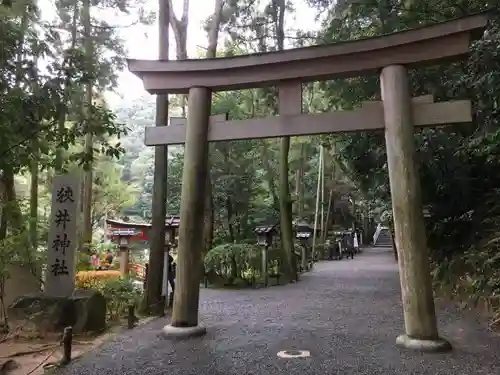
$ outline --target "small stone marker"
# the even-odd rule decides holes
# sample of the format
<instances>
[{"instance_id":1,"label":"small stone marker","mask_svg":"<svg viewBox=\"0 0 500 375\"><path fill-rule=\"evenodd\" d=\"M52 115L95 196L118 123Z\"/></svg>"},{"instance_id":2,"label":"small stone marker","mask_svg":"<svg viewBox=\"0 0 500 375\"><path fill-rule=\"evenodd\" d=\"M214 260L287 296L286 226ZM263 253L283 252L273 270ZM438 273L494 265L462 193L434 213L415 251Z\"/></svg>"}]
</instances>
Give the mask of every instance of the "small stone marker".
<instances>
[{"instance_id":1,"label":"small stone marker","mask_svg":"<svg viewBox=\"0 0 500 375\"><path fill-rule=\"evenodd\" d=\"M59 175L54 178L52 192L52 206L50 220L50 227L48 239L48 261L46 273L45 288L44 290L46 295L56 297L68 297L72 295L75 287L75 253L77 242L77 233L79 186L79 179L77 174L68 174L66 175Z\"/></svg>"},{"instance_id":2,"label":"small stone marker","mask_svg":"<svg viewBox=\"0 0 500 375\"><path fill-rule=\"evenodd\" d=\"M300 358L305 358L310 357L310 351L304 350L285 350L277 353L277 356L281 358L287 359Z\"/></svg>"}]
</instances>

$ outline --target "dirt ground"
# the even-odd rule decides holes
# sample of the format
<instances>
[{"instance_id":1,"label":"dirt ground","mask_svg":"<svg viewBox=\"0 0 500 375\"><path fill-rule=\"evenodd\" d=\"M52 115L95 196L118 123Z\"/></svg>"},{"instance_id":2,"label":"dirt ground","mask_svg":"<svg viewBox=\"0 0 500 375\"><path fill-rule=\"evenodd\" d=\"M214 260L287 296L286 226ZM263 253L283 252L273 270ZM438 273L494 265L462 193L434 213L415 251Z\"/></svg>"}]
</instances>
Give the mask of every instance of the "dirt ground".
<instances>
[{"instance_id":1,"label":"dirt ground","mask_svg":"<svg viewBox=\"0 0 500 375\"><path fill-rule=\"evenodd\" d=\"M62 358L62 347L56 340L41 340L13 339L0 343L0 369L2 364L7 368L0 374L17 375L40 375L44 373L43 365L53 362L59 362ZM106 341L112 335L107 333L92 339L82 340L77 340L73 341L72 357L75 358L90 350Z\"/></svg>"},{"instance_id":2,"label":"dirt ground","mask_svg":"<svg viewBox=\"0 0 500 375\"><path fill-rule=\"evenodd\" d=\"M63 358L63 348L60 344L60 337L33 338L0 336L0 375L44 375L44 365L52 363L57 363ZM72 359L75 359L112 338L116 334L125 329L122 325L110 328L107 332L97 336L76 336L73 338L72 351ZM144 324L152 319L141 319L138 325Z\"/></svg>"}]
</instances>

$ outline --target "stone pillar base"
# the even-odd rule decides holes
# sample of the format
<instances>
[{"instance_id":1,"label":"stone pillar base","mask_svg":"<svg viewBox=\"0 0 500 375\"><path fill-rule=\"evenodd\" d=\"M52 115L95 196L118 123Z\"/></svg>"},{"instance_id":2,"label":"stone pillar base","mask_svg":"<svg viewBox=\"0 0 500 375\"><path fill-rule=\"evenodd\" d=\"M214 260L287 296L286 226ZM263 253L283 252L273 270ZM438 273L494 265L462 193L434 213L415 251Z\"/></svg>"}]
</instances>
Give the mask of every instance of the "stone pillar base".
<instances>
[{"instance_id":1,"label":"stone pillar base","mask_svg":"<svg viewBox=\"0 0 500 375\"><path fill-rule=\"evenodd\" d=\"M435 352L433 353L442 352L446 352L452 350L452 346L449 342L445 340L440 338L436 340L424 340L412 338L404 334L397 337L396 341L396 345L399 347L418 351L427 352Z\"/></svg>"},{"instance_id":2,"label":"stone pillar base","mask_svg":"<svg viewBox=\"0 0 500 375\"><path fill-rule=\"evenodd\" d=\"M205 335L207 331L205 326L199 325L192 327L175 327L169 324L165 326L162 330L163 335L168 338L175 338L180 339L197 337Z\"/></svg>"}]
</instances>

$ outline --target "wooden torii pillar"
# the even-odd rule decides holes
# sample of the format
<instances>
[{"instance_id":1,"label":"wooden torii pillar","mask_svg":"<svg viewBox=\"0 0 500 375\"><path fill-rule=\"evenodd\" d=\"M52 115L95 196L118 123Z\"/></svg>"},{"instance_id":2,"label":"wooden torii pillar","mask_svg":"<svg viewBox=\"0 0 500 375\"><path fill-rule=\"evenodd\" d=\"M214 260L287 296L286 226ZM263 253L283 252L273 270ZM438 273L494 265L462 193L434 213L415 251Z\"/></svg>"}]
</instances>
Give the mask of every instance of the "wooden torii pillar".
<instances>
[{"instance_id":1,"label":"wooden torii pillar","mask_svg":"<svg viewBox=\"0 0 500 375\"><path fill-rule=\"evenodd\" d=\"M179 278L171 324L163 328L166 334L172 336L189 336L203 334L206 330L198 323L199 274L202 246L199 230L202 223L204 183L207 171L208 142L260 138L374 130L381 129L385 132L396 241L398 250L405 332L395 342L402 347L426 351L442 351L451 349L451 344L439 337L436 320L421 202L420 184L416 165L413 135L414 127L447 125L472 122L471 105L469 101L434 103L430 97L411 98L406 69L464 57L468 54L471 40L483 31L487 23L486 14L480 14L421 28L352 42L294 49L263 54L214 59L179 61L151 61L129 60L129 70L142 78L146 90L151 93L189 93L187 124L146 130L146 145L186 144L181 203L181 218L179 240ZM380 72L382 101L366 103L358 110L316 114L302 114L300 110L301 86L303 82L369 74L376 71ZM263 119L231 121L210 118L211 92L259 87L275 85L279 88L279 116Z\"/></svg>"},{"instance_id":2,"label":"wooden torii pillar","mask_svg":"<svg viewBox=\"0 0 500 375\"><path fill-rule=\"evenodd\" d=\"M444 351L451 350L451 343L439 337L436 319L428 250L422 208L421 189L415 152L413 129L413 115L410 90L406 68L401 65L392 65L384 68L381 73L381 90L384 111L386 148L395 232L395 238L399 254L398 259L406 333L397 338L396 343L400 346L428 351Z\"/></svg>"}]
</instances>

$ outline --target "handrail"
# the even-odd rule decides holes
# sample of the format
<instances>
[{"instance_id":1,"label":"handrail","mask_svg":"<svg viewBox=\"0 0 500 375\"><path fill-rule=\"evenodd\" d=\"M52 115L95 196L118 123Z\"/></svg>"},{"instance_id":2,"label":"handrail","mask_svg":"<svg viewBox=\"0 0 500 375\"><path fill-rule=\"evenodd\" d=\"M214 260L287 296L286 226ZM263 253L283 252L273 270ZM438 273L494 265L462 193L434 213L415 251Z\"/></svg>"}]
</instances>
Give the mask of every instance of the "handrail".
<instances>
[{"instance_id":1,"label":"handrail","mask_svg":"<svg viewBox=\"0 0 500 375\"><path fill-rule=\"evenodd\" d=\"M379 235L382 229L382 227L380 223L377 226L376 230L373 236L373 245L375 245Z\"/></svg>"},{"instance_id":2,"label":"handrail","mask_svg":"<svg viewBox=\"0 0 500 375\"><path fill-rule=\"evenodd\" d=\"M382 230L389 230L389 227L387 226L383 226L380 222L377 226L376 230L373 236L373 244L375 245Z\"/></svg>"}]
</instances>

